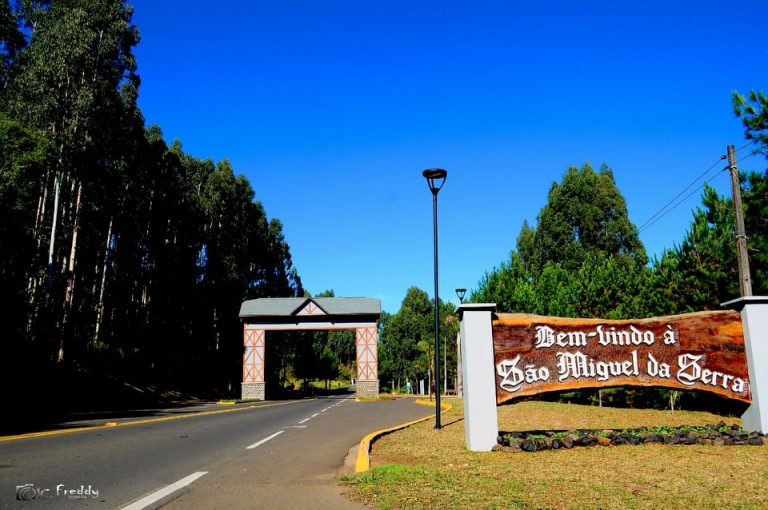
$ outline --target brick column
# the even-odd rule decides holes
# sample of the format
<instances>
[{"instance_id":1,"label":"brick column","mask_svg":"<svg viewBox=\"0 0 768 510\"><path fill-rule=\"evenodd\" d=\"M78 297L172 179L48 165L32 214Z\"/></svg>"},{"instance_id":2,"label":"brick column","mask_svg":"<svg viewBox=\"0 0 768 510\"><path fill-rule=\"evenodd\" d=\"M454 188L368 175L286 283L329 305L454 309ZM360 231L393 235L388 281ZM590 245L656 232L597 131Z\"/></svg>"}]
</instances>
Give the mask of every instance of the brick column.
<instances>
[{"instance_id":1,"label":"brick column","mask_svg":"<svg viewBox=\"0 0 768 510\"><path fill-rule=\"evenodd\" d=\"M244 325L243 339L244 345L243 370L243 377L241 398L246 399L265 400L264 359L266 331L257 329L249 329Z\"/></svg>"},{"instance_id":2,"label":"brick column","mask_svg":"<svg viewBox=\"0 0 768 510\"><path fill-rule=\"evenodd\" d=\"M378 397L379 393L378 366L378 333L376 323L369 326L356 328L356 358L357 362L356 393L358 398L369 398Z\"/></svg>"}]
</instances>

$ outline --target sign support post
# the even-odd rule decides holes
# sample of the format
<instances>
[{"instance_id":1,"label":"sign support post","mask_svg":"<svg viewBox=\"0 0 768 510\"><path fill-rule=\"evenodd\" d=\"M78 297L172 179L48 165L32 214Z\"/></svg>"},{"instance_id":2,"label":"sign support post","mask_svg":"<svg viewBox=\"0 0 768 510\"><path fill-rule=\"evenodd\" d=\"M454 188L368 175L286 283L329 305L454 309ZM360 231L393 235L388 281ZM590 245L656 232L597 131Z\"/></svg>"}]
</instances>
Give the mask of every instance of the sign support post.
<instances>
[{"instance_id":1,"label":"sign support post","mask_svg":"<svg viewBox=\"0 0 768 510\"><path fill-rule=\"evenodd\" d=\"M498 428L495 374L489 368L494 366L494 359L492 329L492 314L496 308L496 304L461 304L457 309L461 322L460 328L462 371L464 387L464 411L466 444L469 451L489 451L497 444Z\"/></svg>"},{"instance_id":2,"label":"sign support post","mask_svg":"<svg viewBox=\"0 0 768 510\"><path fill-rule=\"evenodd\" d=\"M723 303L722 306L740 311L743 325L745 350L748 368L752 402L742 416L742 425L745 430L756 431L764 434L768 433L768 296L752 296L741 298Z\"/></svg>"}]
</instances>

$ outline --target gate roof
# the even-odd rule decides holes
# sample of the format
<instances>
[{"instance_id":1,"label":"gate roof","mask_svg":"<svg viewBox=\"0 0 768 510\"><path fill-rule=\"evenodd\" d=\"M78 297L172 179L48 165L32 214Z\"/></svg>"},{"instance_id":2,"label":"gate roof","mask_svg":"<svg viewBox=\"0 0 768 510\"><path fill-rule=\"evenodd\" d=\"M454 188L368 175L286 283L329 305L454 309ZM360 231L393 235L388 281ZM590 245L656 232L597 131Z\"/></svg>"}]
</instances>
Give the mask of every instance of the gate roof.
<instances>
[{"instance_id":1,"label":"gate roof","mask_svg":"<svg viewBox=\"0 0 768 510\"><path fill-rule=\"evenodd\" d=\"M271 319L280 319L306 317L307 319L325 317L356 319L378 320L381 313L381 307L380 300L369 298L353 298L332 297L328 298L261 298L242 302L239 317L249 322L254 319L259 322Z\"/></svg>"}]
</instances>

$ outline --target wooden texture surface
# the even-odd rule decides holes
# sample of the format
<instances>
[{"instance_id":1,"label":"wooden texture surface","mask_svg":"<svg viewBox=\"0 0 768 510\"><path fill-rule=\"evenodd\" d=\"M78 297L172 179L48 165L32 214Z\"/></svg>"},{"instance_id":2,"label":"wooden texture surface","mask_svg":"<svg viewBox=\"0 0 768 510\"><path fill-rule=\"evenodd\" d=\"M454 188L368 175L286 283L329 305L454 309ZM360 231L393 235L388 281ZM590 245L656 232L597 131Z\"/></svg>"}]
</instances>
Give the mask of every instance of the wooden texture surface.
<instances>
[{"instance_id":1,"label":"wooden texture surface","mask_svg":"<svg viewBox=\"0 0 768 510\"><path fill-rule=\"evenodd\" d=\"M641 386L659 386L680 389L697 389L748 402L750 397L741 318L739 313L732 311L713 311L647 319L622 321L594 319L572 319L522 314L499 314L493 324L493 332L498 403L543 392L628 385Z\"/></svg>"}]
</instances>

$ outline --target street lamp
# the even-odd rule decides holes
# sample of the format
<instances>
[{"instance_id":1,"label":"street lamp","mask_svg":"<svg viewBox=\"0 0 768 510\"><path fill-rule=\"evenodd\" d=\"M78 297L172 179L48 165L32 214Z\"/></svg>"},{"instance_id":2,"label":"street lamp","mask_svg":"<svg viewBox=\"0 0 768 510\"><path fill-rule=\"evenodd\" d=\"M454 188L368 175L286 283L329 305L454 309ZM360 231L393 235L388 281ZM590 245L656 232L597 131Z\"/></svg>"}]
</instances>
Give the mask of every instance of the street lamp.
<instances>
[{"instance_id":1,"label":"street lamp","mask_svg":"<svg viewBox=\"0 0 768 510\"><path fill-rule=\"evenodd\" d=\"M439 378L440 374L439 339L439 299L438 276L438 244L437 209L437 196L444 184L447 177L447 171L443 169L428 169L423 171L423 175L426 179L433 196L433 221L434 253L434 314L435 320L434 324L435 364L435 394L436 400L435 417L436 415L435 429L441 429L440 384Z\"/></svg>"},{"instance_id":2,"label":"street lamp","mask_svg":"<svg viewBox=\"0 0 768 510\"><path fill-rule=\"evenodd\" d=\"M460 330L457 334L456 347L456 358L457 362L456 379L456 392L457 396L462 397L463 393L462 366L460 338ZM462 305L466 292L467 288L458 288L454 290Z\"/></svg>"}]
</instances>

